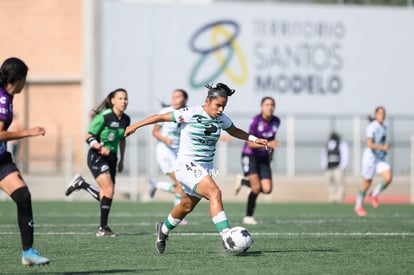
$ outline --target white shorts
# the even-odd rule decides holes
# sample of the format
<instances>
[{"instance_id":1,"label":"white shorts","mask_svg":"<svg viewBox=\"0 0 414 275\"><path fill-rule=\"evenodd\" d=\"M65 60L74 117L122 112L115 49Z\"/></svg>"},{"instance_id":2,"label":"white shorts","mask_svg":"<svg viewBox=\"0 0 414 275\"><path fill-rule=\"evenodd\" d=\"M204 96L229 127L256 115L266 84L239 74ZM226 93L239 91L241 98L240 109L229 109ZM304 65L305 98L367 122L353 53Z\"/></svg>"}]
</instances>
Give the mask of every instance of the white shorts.
<instances>
[{"instance_id":1,"label":"white shorts","mask_svg":"<svg viewBox=\"0 0 414 275\"><path fill-rule=\"evenodd\" d=\"M211 173L213 169L212 170L211 164L204 165L196 164L190 161L189 162L177 163L175 172L177 180L182 184L185 193L191 196L199 198L203 197L195 192L197 185L201 180L203 178Z\"/></svg>"},{"instance_id":2,"label":"white shorts","mask_svg":"<svg viewBox=\"0 0 414 275\"><path fill-rule=\"evenodd\" d=\"M176 150L170 148L162 142L158 142L156 146L156 160L159 167L163 174L168 174L172 172L174 172L176 163L177 153L178 149Z\"/></svg>"},{"instance_id":3,"label":"white shorts","mask_svg":"<svg viewBox=\"0 0 414 275\"><path fill-rule=\"evenodd\" d=\"M391 167L389 163L384 159L375 159L370 152L364 152L362 160L362 169L361 173L363 178L368 180L373 179L376 173L380 174L386 171L391 170Z\"/></svg>"}]
</instances>

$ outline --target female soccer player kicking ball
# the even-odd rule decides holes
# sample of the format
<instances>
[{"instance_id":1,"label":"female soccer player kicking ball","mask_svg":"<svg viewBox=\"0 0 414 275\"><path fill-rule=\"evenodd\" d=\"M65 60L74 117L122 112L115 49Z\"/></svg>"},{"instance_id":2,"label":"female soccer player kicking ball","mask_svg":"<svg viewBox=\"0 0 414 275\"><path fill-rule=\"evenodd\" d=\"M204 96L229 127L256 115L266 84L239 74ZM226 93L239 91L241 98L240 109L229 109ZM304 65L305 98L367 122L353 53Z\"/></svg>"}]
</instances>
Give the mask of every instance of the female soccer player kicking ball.
<instances>
[{"instance_id":1,"label":"female soccer player kicking ball","mask_svg":"<svg viewBox=\"0 0 414 275\"><path fill-rule=\"evenodd\" d=\"M255 137L236 127L228 116L223 113L229 97L235 92L224 84L219 83L214 87L207 85L208 93L203 106L187 107L164 114L156 114L148 117L128 127L125 132L126 136L130 135L143 126L165 121L173 121L180 124L181 132L180 143L175 173L178 181L182 183L185 193L179 204L173 207L165 221L156 224L156 249L158 253L164 253L166 242L169 232L179 225L183 218L192 211L202 198L209 200L209 208L210 216L218 231L223 238L230 227L222 202L221 191L211 176L213 172L213 160L217 142L223 129L236 138L248 140L267 147L267 140Z\"/></svg>"}]
</instances>

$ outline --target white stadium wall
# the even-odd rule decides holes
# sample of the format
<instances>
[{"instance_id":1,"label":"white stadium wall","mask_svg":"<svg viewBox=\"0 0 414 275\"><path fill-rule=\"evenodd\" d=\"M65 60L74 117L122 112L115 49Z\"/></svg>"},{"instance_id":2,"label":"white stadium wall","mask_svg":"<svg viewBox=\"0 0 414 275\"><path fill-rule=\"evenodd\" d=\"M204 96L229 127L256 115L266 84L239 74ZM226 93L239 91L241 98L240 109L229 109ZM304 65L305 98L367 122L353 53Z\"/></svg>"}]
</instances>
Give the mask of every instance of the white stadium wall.
<instances>
[{"instance_id":1,"label":"white stadium wall","mask_svg":"<svg viewBox=\"0 0 414 275\"><path fill-rule=\"evenodd\" d=\"M189 91L191 105L202 103L206 93L203 87L207 82L223 82L238 90L228 107L228 111L257 112L261 97L269 95L277 98L278 112L289 114L303 113L348 114L369 114L376 105L385 105L389 114L413 114L414 84L412 77L414 70L414 38L410 27L414 26L414 11L410 9L371 7L304 5L244 4L215 4L205 5L161 4L157 5L143 4L131 1L102 1L102 57L101 61L102 97L110 90L123 85L130 91L131 103L128 110L133 113L146 113L158 110L160 100L168 101L172 90L179 87Z\"/></svg>"},{"instance_id":2,"label":"white stadium wall","mask_svg":"<svg viewBox=\"0 0 414 275\"><path fill-rule=\"evenodd\" d=\"M385 105L391 123L390 138L394 145L390 158L397 172L410 173L410 137L414 132L413 118L414 86L412 79L414 68L414 36L411 29L414 24L414 9L333 5L316 5L217 3L205 5L185 4L145 4L132 1L114 1L106 0L101 2L99 34L97 38L100 42L99 75L101 90L97 97L103 98L109 91L121 86L129 90L129 101L128 112L134 120L159 111L161 101L169 103L171 92L176 88L183 88L189 92L189 105L203 104L206 94L205 84L223 82L237 90L226 109L238 126L246 129L252 116L259 111L260 99L264 96L273 96L277 103L276 113L283 118L279 136L282 145L279 149L274 164L276 173L291 175L299 173L320 173L319 160L320 149L332 128L338 130L353 148L349 169L355 175L359 174L360 156L364 139L365 117L373 112L376 106ZM150 126L130 142L137 142L138 154L130 163L138 163L140 172L153 174L157 171L154 148L155 141L150 135ZM221 172L240 173L239 159L241 142L235 141L218 150L217 162Z\"/></svg>"}]
</instances>

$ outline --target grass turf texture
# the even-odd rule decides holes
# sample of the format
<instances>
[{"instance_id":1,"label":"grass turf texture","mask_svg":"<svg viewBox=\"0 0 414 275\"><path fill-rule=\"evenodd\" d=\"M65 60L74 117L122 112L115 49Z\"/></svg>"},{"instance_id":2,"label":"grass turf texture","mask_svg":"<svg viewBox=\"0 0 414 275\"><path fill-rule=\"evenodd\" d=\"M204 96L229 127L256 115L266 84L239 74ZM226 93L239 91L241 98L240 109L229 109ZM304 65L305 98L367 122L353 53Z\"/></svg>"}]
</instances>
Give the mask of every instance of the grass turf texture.
<instances>
[{"instance_id":1,"label":"grass turf texture","mask_svg":"<svg viewBox=\"0 0 414 275\"><path fill-rule=\"evenodd\" d=\"M379 209L373 209L367 205L368 216L363 218L355 216L352 205L310 204L258 204L256 212L256 219L262 222L257 226L245 226L251 232L255 241L253 246L244 256L233 256L223 253L220 239L208 215L208 203L202 202L188 217L189 225L177 227L170 236L165 253L161 255L157 254L154 247L155 237L155 222L164 220L170 209L171 203L146 203L114 202L110 216L110 227L121 235L115 238L101 238L95 237L99 219L97 202L34 202L35 228L35 247L45 256L51 259L50 265L30 268L22 266L20 238L17 227L16 208L12 201L0 202L0 274L190 274L393 274L414 274L414 214L413 207L409 205L381 205ZM245 210L245 204L237 203L226 203L225 208L232 226L239 226Z\"/></svg>"}]
</instances>

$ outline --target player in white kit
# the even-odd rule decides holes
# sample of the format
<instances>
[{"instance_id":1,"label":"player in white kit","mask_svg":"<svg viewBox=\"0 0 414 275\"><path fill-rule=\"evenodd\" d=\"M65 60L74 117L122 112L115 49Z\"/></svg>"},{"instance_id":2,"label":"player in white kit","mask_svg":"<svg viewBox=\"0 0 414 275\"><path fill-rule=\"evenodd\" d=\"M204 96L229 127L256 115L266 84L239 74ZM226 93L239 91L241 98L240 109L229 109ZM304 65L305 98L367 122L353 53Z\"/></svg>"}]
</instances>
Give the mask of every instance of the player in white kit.
<instances>
[{"instance_id":1,"label":"player in white kit","mask_svg":"<svg viewBox=\"0 0 414 275\"><path fill-rule=\"evenodd\" d=\"M165 220L156 224L156 249L159 254L164 252L169 232L177 226L186 215L190 213L203 197L209 201L209 210L211 218L222 238L231 227L224 211L221 195L221 191L212 177L213 171L213 160L217 143L222 129L226 130L230 135L243 140L249 140L267 147L267 140L255 137L236 127L228 116L223 113L228 99L234 92L224 84L218 83L215 87L207 86L209 92L203 106L187 107L169 113L152 115L132 125L126 130L125 135L127 136L135 132L138 128L163 121L173 121L180 124L181 133L179 150L175 172L177 178L184 188L184 194L179 204L174 206Z\"/></svg>"},{"instance_id":2,"label":"player in white kit","mask_svg":"<svg viewBox=\"0 0 414 275\"><path fill-rule=\"evenodd\" d=\"M390 165L386 159L386 156L389 149L389 145L386 140L387 136L387 127L384 122L386 115L385 108L381 106L375 109L375 116L366 128L366 147L363 153L362 160L362 171L363 183L362 187L359 191L357 197L354 210L358 216L366 216L367 212L363 206L363 203L366 193L371 185L373 179L376 173L380 175L382 179L374 189L370 195L372 206L377 209L379 205L378 200L379 194L391 183L393 174Z\"/></svg>"},{"instance_id":3,"label":"player in white kit","mask_svg":"<svg viewBox=\"0 0 414 275\"><path fill-rule=\"evenodd\" d=\"M157 163L162 173L169 176L172 181L158 180L154 178L150 178L150 188L149 195L152 199L158 189L175 195L174 202L174 206L180 202L183 193L181 185L176 178L175 173L175 166L180 140L180 131L181 133L180 125L174 122L161 122L156 124L155 124L152 132L153 136L158 140L156 147L156 157ZM188 99L188 95L186 91L181 89L176 89L172 94L171 105L162 109L159 113L160 114L168 113L181 108L185 107ZM187 224L184 219L181 224Z\"/></svg>"}]
</instances>

